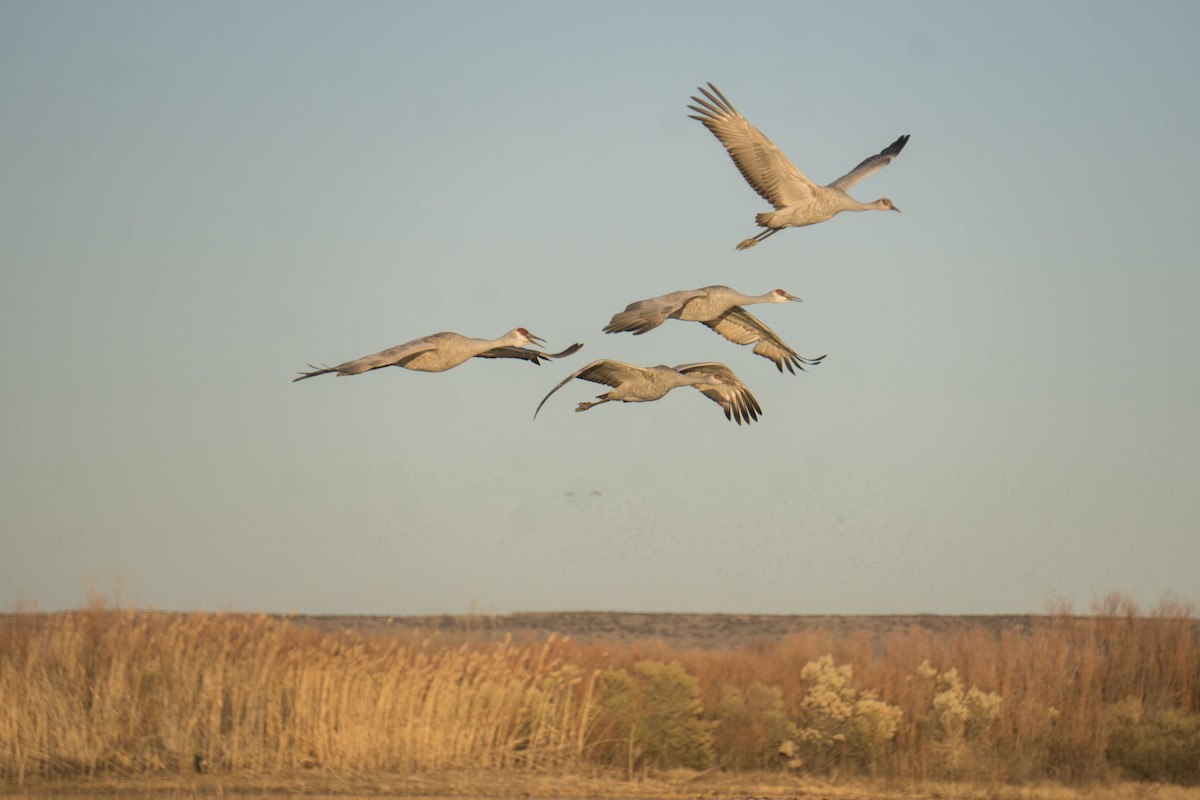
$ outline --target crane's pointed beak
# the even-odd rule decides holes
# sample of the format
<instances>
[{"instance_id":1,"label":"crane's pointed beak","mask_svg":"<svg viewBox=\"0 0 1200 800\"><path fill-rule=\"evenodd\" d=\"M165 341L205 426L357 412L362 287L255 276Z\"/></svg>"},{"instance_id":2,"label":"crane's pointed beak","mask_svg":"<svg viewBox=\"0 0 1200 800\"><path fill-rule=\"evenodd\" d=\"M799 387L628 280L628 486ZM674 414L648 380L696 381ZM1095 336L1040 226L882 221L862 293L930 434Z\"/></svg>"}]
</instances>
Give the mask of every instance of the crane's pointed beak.
<instances>
[{"instance_id":1,"label":"crane's pointed beak","mask_svg":"<svg viewBox=\"0 0 1200 800\"><path fill-rule=\"evenodd\" d=\"M528 336L533 344L540 346L544 346L546 340L542 338L531 333L529 333Z\"/></svg>"},{"instance_id":2,"label":"crane's pointed beak","mask_svg":"<svg viewBox=\"0 0 1200 800\"><path fill-rule=\"evenodd\" d=\"M786 294L787 299L790 301L799 302L803 302L803 299L797 296L790 294Z\"/></svg>"},{"instance_id":3,"label":"crane's pointed beak","mask_svg":"<svg viewBox=\"0 0 1200 800\"><path fill-rule=\"evenodd\" d=\"M899 208L893 205L892 208L892 210L898 213L902 212L901 211Z\"/></svg>"}]
</instances>

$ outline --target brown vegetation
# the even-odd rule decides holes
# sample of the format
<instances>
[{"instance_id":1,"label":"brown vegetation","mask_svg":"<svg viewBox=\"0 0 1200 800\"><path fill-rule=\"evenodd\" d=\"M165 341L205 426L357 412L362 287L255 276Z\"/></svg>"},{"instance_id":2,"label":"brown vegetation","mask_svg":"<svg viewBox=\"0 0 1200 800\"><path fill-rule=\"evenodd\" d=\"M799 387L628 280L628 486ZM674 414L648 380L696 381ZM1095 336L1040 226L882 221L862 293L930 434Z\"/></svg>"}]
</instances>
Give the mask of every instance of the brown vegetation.
<instances>
[{"instance_id":1,"label":"brown vegetation","mask_svg":"<svg viewBox=\"0 0 1200 800\"><path fill-rule=\"evenodd\" d=\"M531 776L660 776L677 766L724 776L743 770L769 770L782 779L858 776L895 781L970 780L994 785L1051 780L1074 782L1122 777L1187 784L1200 782L1200 642L1193 609L1168 598L1146 615L1125 598L1112 595L1083 616L1067 612L1016 618L874 618L698 617L663 615L536 615L537 628L510 618L380 619L285 618L231 614L179 614L102 608L58 614L16 613L0 617L0 779L10 786L60 776L426 775L476 770ZM621 633L623 616L653 635Z\"/></svg>"}]
</instances>

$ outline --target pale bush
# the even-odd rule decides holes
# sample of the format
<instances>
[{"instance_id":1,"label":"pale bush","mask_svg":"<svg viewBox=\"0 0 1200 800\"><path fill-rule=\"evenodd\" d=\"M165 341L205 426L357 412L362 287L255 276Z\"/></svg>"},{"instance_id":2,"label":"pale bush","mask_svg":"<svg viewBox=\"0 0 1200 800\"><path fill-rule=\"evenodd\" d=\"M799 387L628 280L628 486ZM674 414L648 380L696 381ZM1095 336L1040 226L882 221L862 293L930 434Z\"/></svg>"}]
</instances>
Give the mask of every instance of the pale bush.
<instances>
[{"instance_id":1,"label":"pale bush","mask_svg":"<svg viewBox=\"0 0 1200 800\"><path fill-rule=\"evenodd\" d=\"M934 757L936 771L949 777L960 777L976 765L976 760L992 742L992 734L1000 715L1002 699L998 694L985 692L973 686L966 690L956 669L939 672L926 661L917 667L917 674L912 679L920 683L920 693L924 700L922 707L915 711L918 735L929 743Z\"/></svg>"},{"instance_id":2,"label":"pale bush","mask_svg":"<svg viewBox=\"0 0 1200 800\"><path fill-rule=\"evenodd\" d=\"M894 739L902 714L902 709L879 700L873 692L861 692L853 686L853 668L849 665L836 666L831 656L827 655L805 665L801 672L801 679L805 687L805 694L801 704L802 718L796 739L798 756L805 767L821 771L848 766L863 769L873 769L879 764L887 746Z\"/></svg>"}]
</instances>

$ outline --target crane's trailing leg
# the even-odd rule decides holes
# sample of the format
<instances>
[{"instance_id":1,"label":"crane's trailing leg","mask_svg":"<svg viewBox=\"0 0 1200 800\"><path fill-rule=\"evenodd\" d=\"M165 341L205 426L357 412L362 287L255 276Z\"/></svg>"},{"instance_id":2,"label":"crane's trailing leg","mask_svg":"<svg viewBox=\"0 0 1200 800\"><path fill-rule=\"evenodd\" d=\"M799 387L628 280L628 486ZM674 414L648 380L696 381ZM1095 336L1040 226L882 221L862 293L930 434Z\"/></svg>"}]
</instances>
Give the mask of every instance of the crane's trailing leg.
<instances>
[{"instance_id":1,"label":"crane's trailing leg","mask_svg":"<svg viewBox=\"0 0 1200 800\"><path fill-rule=\"evenodd\" d=\"M298 377L294 378L292 382L294 382L319 375L337 372L337 367L333 368L327 367L319 368L313 365L309 364L310 369L314 371L306 372L301 372Z\"/></svg>"},{"instance_id":2,"label":"crane's trailing leg","mask_svg":"<svg viewBox=\"0 0 1200 800\"><path fill-rule=\"evenodd\" d=\"M585 411L595 406L608 402L607 399L602 398L595 401L587 402L580 402L575 410L577 412Z\"/></svg>"},{"instance_id":3,"label":"crane's trailing leg","mask_svg":"<svg viewBox=\"0 0 1200 800\"><path fill-rule=\"evenodd\" d=\"M768 229L751 238L745 239L736 246L736 250L740 251L752 247L780 230L781 229Z\"/></svg>"}]
</instances>

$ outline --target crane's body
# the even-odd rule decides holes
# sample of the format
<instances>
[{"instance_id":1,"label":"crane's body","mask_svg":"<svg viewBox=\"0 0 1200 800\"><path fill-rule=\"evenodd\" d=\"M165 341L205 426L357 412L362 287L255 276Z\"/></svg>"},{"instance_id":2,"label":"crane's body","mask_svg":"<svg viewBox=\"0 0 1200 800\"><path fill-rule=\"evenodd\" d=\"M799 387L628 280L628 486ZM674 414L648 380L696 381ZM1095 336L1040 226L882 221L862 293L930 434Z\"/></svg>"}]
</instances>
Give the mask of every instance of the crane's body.
<instances>
[{"instance_id":1,"label":"crane's body","mask_svg":"<svg viewBox=\"0 0 1200 800\"><path fill-rule=\"evenodd\" d=\"M757 303L803 302L801 298L779 289L760 295L745 295L724 285L714 285L699 289L679 291L631 303L621 312L616 313L604 329L606 333L630 332L640 335L659 326L668 319L701 322L728 340L741 345L755 344L754 352L772 361L782 373L785 367L794 375L796 368L819 363L825 356L810 358L801 356L783 341L772 329L741 307Z\"/></svg>"},{"instance_id":2,"label":"crane's body","mask_svg":"<svg viewBox=\"0 0 1200 800\"><path fill-rule=\"evenodd\" d=\"M691 96L696 105L687 106L697 113L689 116L701 122L722 144L747 182L759 195L772 204L774 211L757 213L755 222L766 230L738 244L737 250L747 249L783 228L805 226L824 222L843 211L888 210L899 212L898 208L886 196L867 204L856 200L846 192L853 185L889 164L902 150L910 137L904 134L881 152L864 160L848 173L824 186L816 185L804 175L773 142L747 121L712 83L700 88L703 98Z\"/></svg>"},{"instance_id":3,"label":"crane's body","mask_svg":"<svg viewBox=\"0 0 1200 800\"><path fill-rule=\"evenodd\" d=\"M742 381L724 364L717 362L702 362L671 367L664 365L643 367L610 359L601 359L590 363L561 381L545 396L535 411L535 417L548 398L561 387L576 378L613 387L610 391L597 396L597 401L579 403L575 411L584 411L601 404L613 401L632 403L657 401L676 388L690 385L722 407L726 418L741 424L757 420L761 407Z\"/></svg>"},{"instance_id":4,"label":"crane's body","mask_svg":"<svg viewBox=\"0 0 1200 800\"><path fill-rule=\"evenodd\" d=\"M547 354L524 346L545 341L523 328L515 328L496 339L478 339L451 332L436 333L366 356L333 367L313 368L313 371L300 373L292 382L324 374L334 373L340 376L355 375L383 367L394 366L421 372L442 372L457 366L474 357L491 358L517 358L540 364L542 360L561 358L572 354L581 348L582 344L575 344L560 353Z\"/></svg>"}]
</instances>

